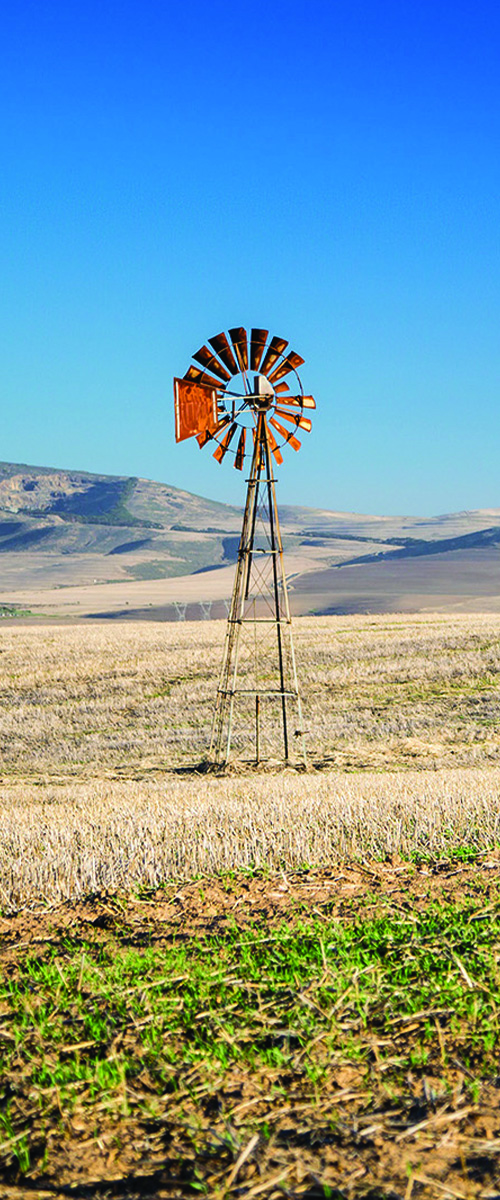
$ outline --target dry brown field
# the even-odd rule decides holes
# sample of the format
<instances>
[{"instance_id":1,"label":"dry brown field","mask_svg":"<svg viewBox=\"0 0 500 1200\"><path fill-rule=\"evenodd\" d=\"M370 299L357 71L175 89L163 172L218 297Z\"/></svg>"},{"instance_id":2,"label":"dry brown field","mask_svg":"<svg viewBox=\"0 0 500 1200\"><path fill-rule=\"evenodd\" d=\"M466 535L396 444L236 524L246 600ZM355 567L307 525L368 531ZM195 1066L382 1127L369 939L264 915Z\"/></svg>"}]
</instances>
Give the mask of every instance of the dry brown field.
<instances>
[{"instance_id":1,"label":"dry brown field","mask_svg":"<svg viewBox=\"0 0 500 1200\"><path fill-rule=\"evenodd\" d=\"M269 864L323 864L341 855L425 852L437 855L465 841L483 851L496 841L499 816L500 616L414 616L298 619L294 627L307 734L310 771L239 771L218 779L203 774L225 622L127 624L93 627L11 627L0 630L1 859L0 886L4 906L42 897L51 901L94 890L190 878L193 874Z\"/></svg>"},{"instance_id":2,"label":"dry brown field","mask_svg":"<svg viewBox=\"0 0 500 1200\"><path fill-rule=\"evenodd\" d=\"M241 763L220 777L203 770L225 622L9 627L0 628L1 823L0 828L0 1198L185 1196L387 1200L499 1200L500 1002L500 790L499 723L500 616L419 616L302 618L295 623L296 650L308 733L309 768L280 770L272 760L260 770Z\"/></svg>"}]
</instances>

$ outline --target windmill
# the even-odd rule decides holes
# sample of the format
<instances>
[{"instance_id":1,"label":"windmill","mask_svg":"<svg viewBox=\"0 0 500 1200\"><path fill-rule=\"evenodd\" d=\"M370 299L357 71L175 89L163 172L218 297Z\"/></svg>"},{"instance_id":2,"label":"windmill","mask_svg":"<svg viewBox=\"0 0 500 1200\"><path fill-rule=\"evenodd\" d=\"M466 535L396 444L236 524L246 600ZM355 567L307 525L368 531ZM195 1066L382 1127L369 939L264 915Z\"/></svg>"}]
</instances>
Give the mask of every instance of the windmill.
<instances>
[{"instance_id":1,"label":"windmill","mask_svg":"<svg viewBox=\"0 0 500 1200\"><path fill-rule=\"evenodd\" d=\"M195 436L200 447L216 445L212 455L220 465L228 455L237 469L242 471L246 460L251 458L236 571L211 733L210 758L215 767L228 764L233 745L237 758L251 757L257 763L279 757L287 763L306 760L305 742L275 486L274 463L282 465L284 448L300 449L297 431L311 431L311 412L316 407L313 397L305 394L298 372L304 361L282 337L269 337L269 330L252 328L250 339L242 326L212 337L193 356L193 362L182 379L174 378L176 442Z\"/></svg>"}]
</instances>

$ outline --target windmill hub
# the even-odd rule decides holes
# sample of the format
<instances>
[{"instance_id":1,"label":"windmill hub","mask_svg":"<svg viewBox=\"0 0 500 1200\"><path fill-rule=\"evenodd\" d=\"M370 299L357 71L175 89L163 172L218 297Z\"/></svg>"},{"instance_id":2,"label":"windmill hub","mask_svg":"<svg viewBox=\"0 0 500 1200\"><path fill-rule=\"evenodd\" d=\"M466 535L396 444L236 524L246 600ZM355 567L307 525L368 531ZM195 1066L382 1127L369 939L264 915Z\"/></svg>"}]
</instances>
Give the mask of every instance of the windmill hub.
<instances>
[{"instance_id":1,"label":"windmill hub","mask_svg":"<svg viewBox=\"0 0 500 1200\"><path fill-rule=\"evenodd\" d=\"M253 390L252 407L259 411L268 411L273 405L275 397L274 389L267 379L264 375L255 375L253 382Z\"/></svg>"}]
</instances>

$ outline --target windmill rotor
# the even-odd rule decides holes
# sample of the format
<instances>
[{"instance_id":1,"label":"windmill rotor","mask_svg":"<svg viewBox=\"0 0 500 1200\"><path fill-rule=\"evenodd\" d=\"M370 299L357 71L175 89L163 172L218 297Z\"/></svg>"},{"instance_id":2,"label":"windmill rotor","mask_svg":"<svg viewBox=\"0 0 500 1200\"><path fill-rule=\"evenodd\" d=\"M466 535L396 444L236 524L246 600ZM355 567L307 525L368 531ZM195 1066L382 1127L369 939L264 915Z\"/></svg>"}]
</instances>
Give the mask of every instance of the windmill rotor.
<instances>
[{"instance_id":1,"label":"windmill rotor","mask_svg":"<svg viewBox=\"0 0 500 1200\"><path fill-rule=\"evenodd\" d=\"M245 458L252 454L259 412L265 411L267 433L272 454L278 465L283 461L282 450L288 445L297 451L302 446L296 432L310 432L312 423L308 413L316 407L312 396L305 395L298 369L305 360L290 347L287 340L277 336L269 336L269 330L252 328L249 335L244 327L234 327L212 337L192 355L193 361L182 379L175 379L176 413L176 441L195 435L201 448L215 440L213 456L220 465L228 454L237 470L243 470Z\"/></svg>"}]
</instances>

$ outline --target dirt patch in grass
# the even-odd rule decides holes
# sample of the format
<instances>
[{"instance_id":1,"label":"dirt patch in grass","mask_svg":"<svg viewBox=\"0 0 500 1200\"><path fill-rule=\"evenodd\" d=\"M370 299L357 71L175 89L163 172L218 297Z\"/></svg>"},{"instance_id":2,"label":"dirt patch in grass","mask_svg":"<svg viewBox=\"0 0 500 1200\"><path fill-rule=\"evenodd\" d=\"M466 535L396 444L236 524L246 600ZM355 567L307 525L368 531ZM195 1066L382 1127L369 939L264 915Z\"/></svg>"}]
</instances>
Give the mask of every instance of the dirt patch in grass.
<instances>
[{"instance_id":1,"label":"dirt patch in grass","mask_svg":"<svg viewBox=\"0 0 500 1200\"><path fill-rule=\"evenodd\" d=\"M317 914L326 918L341 917L349 921L382 910L416 912L435 901L455 903L494 892L500 879L500 851L484 856L409 863L394 855L392 862L339 863L337 868L325 870L316 869L267 875L263 872L231 873L216 879L201 879L179 886L164 887L135 897L115 895L63 904L45 911L41 906L23 910L8 918L0 917L1 961L4 965L11 948L15 959L35 944L54 946L68 935L73 939L106 941L111 933L130 946L170 942L180 943L216 934L226 929L255 930L256 925L273 926L286 921L292 928L305 917Z\"/></svg>"},{"instance_id":2,"label":"dirt patch in grass","mask_svg":"<svg viewBox=\"0 0 500 1200\"><path fill-rule=\"evenodd\" d=\"M120 1196L272 1196L397 1198L495 1197L500 1194L500 1111L498 974L500 957L500 859L493 855L474 861L364 863L330 870L204 879L131 898L117 895L38 911L22 911L0 923L0 1197L33 1195Z\"/></svg>"}]
</instances>

